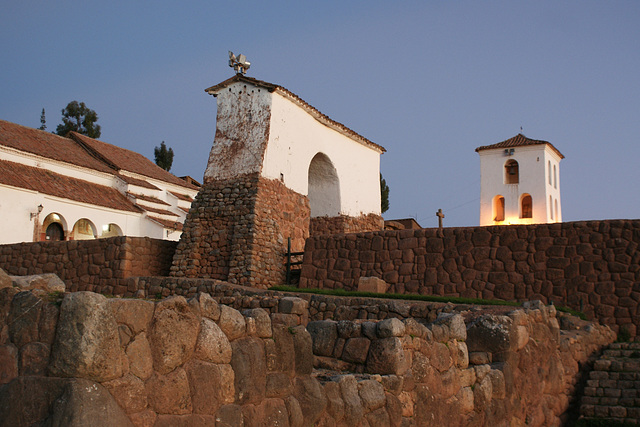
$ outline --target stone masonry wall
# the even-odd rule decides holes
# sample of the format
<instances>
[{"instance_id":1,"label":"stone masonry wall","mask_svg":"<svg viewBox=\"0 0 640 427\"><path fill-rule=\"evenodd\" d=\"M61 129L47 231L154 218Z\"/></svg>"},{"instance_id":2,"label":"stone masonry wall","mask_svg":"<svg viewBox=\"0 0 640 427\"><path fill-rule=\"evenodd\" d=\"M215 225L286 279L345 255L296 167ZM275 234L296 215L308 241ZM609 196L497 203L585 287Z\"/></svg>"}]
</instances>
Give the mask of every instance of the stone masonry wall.
<instances>
[{"instance_id":1,"label":"stone masonry wall","mask_svg":"<svg viewBox=\"0 0 640 427\"><path fill-rule=\"evenodd\" d=\"M358 278L372 276L381 278L391 285L388 292L442 295L523 301L537 299L571 307L603 322L615 329L624 328L633 336L640 324L640 220L609 220L532 225L456 228L445 228L441 238L437 229L404 230L312 237L307 240L300 282L300 287L357 289Z\"/></svg>"},{"instance_id":2,"label":"stone masonry wall","mask_svg":"<svg viewBox=\"0 0 640 427\"><path fill-rule=\"evenodd\" d=\"M206 183L198 194L186 219L184 228L171 269L171 275L177 277L199 277L226 280L232 283L262 287L284 282L284 256L287 246L287 238L292 237L292 250L301 250L308 235L309 207L307 198L287 188L279 181L263 179L254 173L229 180L216 180Z\"/></svg>"},{"instance_id":3,"label":"stone masonry wall","mask_svg":"<svg viewBox=\"0 0 640 427\"><path fill-rule=\"evenodd\" d=\"M160 301L111 298L88 292L66 294L62 301L51 303L10 286L0 290L0 407L0 419L6 425L114 425L157 426L184 425L259 426L319 426L526 425L558 425L565 420L581 364L615 338L611 329L578 321L558 322L554 308L532 303L514 311L490 313L470 310L441 315L432 323L422 323L413 319L354 322L317 321L305 328L299 321L308 315L306 300L288 297L278 299L279 316L257 307L240 311L218 303L205 293L188 299L177 295ZM576 326L561 331L561 324Z\"/></svg>"},{"instance_id":4,"label":"stone masonry wall","mask_svg":"<svg viewBox=\"0 0 640 427\"><path fill-rule=\"evenodd\" d=\"M147 238L129 237L124 236L94 240L49 242L38 242L0 245L0 268L12 275L32 275L46 273L56 273L65 283L68 291L89 291L117 295L125 295L127 288L125 282L130 276L161 276L169 274L169 268L176 246L176 242L166 241Z\"/></svg>"},{"instance_id":5,"label":"stone masonry wall","mask_svg":"<svg viewBox=\"0 0 640 427\"><path fill-rule=\"evenodd\" d=\"M379 231L384 229L384 221L381 216L373 214L368 214L357 217L353 217L342 215L335 217L313 217L310 221L310 228L309 235L314 236L328 234L332 234L353 233L371 231Z\"/></svg>"}]
</instances>

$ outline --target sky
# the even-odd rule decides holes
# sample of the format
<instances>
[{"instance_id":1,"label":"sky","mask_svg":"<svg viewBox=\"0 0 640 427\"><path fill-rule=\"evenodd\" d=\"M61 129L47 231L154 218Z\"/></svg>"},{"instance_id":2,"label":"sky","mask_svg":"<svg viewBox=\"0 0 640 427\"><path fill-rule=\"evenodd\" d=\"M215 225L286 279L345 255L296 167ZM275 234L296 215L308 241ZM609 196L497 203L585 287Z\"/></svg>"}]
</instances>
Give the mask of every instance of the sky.
<instances>
[{"instance_id":1,"label":"sky","mask_svg":"<svg viewBox=\"0 0 640 427\"><path fill-rule=\"evenodd\" d=\"M98 1L0 1L0 119L39 128L41 110L45 107L47 130L54 131L68 102L78 99L98 113L103 141L141 153L153 160L153 149L163 141L176 153L171 173L202 179L215 131L216 101L203 90L235 75L228 65L228 51L245 54L252 65L246 75L285 87L333 119L386 148L380 168L390 188L390 207L385 219L415 217L423 227L437 227L436 211L443 208L445 226L474 226L479 224L480 166L476 147L503 141L521 132L529 138L549 141L566 156L559 166L563 221L640 218L640 142L640 1L397 1L246 1L240 2Z\"/></svg>"}]
</instances>

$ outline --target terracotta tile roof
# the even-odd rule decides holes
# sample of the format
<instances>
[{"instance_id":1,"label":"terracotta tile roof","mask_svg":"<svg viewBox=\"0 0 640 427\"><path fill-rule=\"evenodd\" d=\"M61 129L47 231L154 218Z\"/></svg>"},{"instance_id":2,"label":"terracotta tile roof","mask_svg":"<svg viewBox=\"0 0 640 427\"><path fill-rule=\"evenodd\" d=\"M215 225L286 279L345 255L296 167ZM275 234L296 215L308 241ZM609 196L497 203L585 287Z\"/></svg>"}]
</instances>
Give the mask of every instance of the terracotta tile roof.
<instances>
[{"instance_id":1,"label":"terracotta tile roof","mask_svg":"<svg viewBox=\"0 0 640 427\"><path fill-rule=\"evenodd\" d=\"M341 123L335 121L322 113L295 94L284 87L259 80L239 74L236 74L235 76L204 90L211 95L216 96L219 91L233 83L238 82L246 82L267 89L270 93L275 91L288 98L302 107L319 121L324 124L358 141L364 145L382 153L386 152L385 148L371 141L357 133Z\"/></svg>"},{"instance_id":2,"label":"terracotta tile roof","mask_svg":"<svg viewBox=\"0 0 640 427\"><path fill-rule=\"evenodd\" d=\"M0 145L10 147L22 151L51 159L68 163L112 174L116 171L103 161L88 152L71 139L63 137L44 131L39 130L0 120Z\"/></svg>"},{"instance_id":3,"label":"terracotta tile roof","mask_svg":"<svg viewBox=\"0 0 640 427\"><path fill-rule=\"evenodd\" d=\"M145 188L157 190L161 189L148 182L144 180L137 179L126 175L121 174L117 174L117 176L129 184L134 185Z\"/></svg>"},{"instance_id":4,"label":"terracotta tile roof","mask_svg":"<svg viewBox=\"0 0 640 427\"><path fill-rule=\"evenodd\" d=\"M170 191L170 193L179 199L184 201L193 202L194 199L192 197L178 193Z\"/></svg>"},{"instance_id":5,"label":"terracotta tile roof","mask_svg":"<svg viewBox=\"0 0 640 427\"><path fill-rule=\"evenodd\" d=\"M78 143L86 147L87 149L106 161L113 164L119 169L125 170L156 179L196 190L199 188L181 179L161 168L141 154L94 139L88 137L75 132L70 132L69 136Z\"/></svg>"},{"instance_id":6,"label":"terracotta tile roof","mask_svg":"<svg viewBox=\"0 0 640 427\"><path fill-rule=\"evenodd\" d=\"M547 141L540 140L536 140L528 138L522 134L519 134L507 140L494 144L485 146L481 146L475 149L476 152L489 149L504 148L510 148L524 146L541 145L545 144L547 145L563 159L564 155L550 143Z\"/></svg>"},{"instance_id":7,"label":"terracotta tile roof","mask_svg":"<svg viewBox=\"0 0 640 427\"><path fill-rule=\"evenodd\" d=\"M159 209L146 206L142 205L135 205L142 209L149 212L154 212L154 213L166 215L178 217L178 214L172 212L167 210Z\"/></svg>"},{"instance_id":8,"label":"terracotta tile roof","mask_svg":"<svg viewBox=\"0 0 640 427\"><path fill-rule=\"evenodd\" d=\"M177 231L182 231L183 227L183 223L176 221L171 221L151 216L148 216L148 218L160 224L165 228L179 230Z\"/></svg>"},{"instance_id":9,"label":"terracotta tile roof","mask_svg":"<svg viewBox=\"0 0 640 427\"><path fill-rule=\"evenodd\" d=\"M182 207L179 206L178 208L185 212L185 213L189 213L189 209Z\"/></svg>"},{"instance_id":10,"label":"terracotta tile roof","mask_svg":"<svg viewBox=\"0 0 640 427\"><path fill-rule=\"evenodd\" d=\"M158 204L169 206L171 206L170 204L160 199L155 197L138 194L127 192L126 194L139 200L141 200Z\"/></svg>"},{"instance_id":11,"label":"terracotta tile roof","mask_svg":"<svg viewBox=\"0 0 640 427\"><path fill-rule=\"evenodd\" d=\"M49 195L98 206L119 210L140 213L141 209L137 207L125 196L113 188L62 175L43 169L24 165L8 161L0 160L0 184L27 189Z\"/></svg>"}]
</instances>

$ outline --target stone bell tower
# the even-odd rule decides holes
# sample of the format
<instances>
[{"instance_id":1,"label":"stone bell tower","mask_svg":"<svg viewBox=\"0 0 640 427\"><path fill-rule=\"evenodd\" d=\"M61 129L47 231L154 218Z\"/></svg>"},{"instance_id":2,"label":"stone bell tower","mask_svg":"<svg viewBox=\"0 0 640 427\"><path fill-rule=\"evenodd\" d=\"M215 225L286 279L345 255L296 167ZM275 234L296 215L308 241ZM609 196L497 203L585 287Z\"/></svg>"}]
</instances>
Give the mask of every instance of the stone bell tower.
<instances>
[{"instance_id":1,"label":"stone bell tower","mask_svg":"<svg viewBox=\"0 0 640 427\"><path fill-rule=\"evenodd\" d=\"M560 199L560 177L559 163L564 157L552 144L546 141L530 139L519 133L514 137L496 144L475 148L480 156L481 180L480 215L480 226L496 225L550 223L563 221Z\"/></svg>"},{"instance_id":2,"label":"stone bell tower","mask_svg":"<svg viewBox=\"0 0 640 427\"><path fill-rule=\"evenodd\" d=\"M283 87L238 74L233 77L205 91L217 98L217 120L215 137L204 176L204 183L187 217L171 270L172 276L214 278L248 286L265 287L283 283L285 271L283 265L288 238L292 239L292 249L297 252L304 248L305 239L311 234L369 231L383 229L383 221L380 212L379 161L384 149L323 114Z\"/></svg>"}]
</instances>

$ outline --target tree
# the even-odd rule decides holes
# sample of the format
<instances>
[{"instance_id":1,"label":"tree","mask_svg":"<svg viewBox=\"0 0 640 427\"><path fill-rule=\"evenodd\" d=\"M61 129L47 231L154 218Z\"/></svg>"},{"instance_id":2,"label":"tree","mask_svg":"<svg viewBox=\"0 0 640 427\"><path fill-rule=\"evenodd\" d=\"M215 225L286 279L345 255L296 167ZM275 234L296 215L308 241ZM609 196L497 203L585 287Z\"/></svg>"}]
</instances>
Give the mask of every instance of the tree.
<instances>
[{"instance_id":1,"label":"tree","mask_svg":"<svg viewBox=\"0 0 640 427\"><path fill-rule=\"evenodd\" d=\"M62 110L62 119L63 123L57 126L56 132L58 135L65 136L68 132L73 131L83 134L92 138L99 138L101 134L101 127L95 123L98 119L97 113L86 106L84 102L72 101Z\"/></svg>"},{"instance_id":2,"label":"tree","mask_svg":"<svg viewBox=\"0 0 640 427\"><path fill-rule=\"evenodd\" d=\"M41 124L41 126L37 129L42 130L46 130L46 121L45 114L45 110L43 107L40 120Z\"/></svg>"},{"instance_id":3,"label":"tree","mask_svg":"<svg viewBox=\"0 0 640 427\"><path fill-rule=\"evenodd\" d=\"M381 213L385 213L389 208L389 194L390 190L389 187L383 177L381 173L380 174L380 180L381 202Z\"/></svg>"},{"instance_id":4,"label":"tree","mask_svg":"<svg viewBox=\"0 0 640 427\"><path fill-rule=\"evenodd\" d=\"M162 141L160 147L155 147L154 149L155 163L160 167L168 171L170 170L172 165L174 154L172 148L167 148L164 141Z\"/></svg>"}]
</instances>

